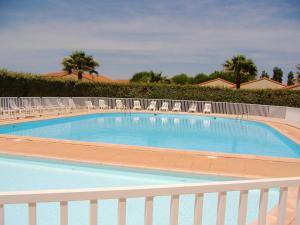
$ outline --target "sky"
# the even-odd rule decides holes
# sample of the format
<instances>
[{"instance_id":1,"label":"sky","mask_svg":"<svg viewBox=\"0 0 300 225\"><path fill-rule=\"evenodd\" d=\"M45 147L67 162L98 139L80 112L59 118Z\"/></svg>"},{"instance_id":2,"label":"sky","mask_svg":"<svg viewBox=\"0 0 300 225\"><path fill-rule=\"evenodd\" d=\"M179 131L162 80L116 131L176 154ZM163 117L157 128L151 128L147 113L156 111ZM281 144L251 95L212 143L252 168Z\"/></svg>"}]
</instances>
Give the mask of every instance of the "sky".
<instances>
[{"instance_id":1,"label":"sky","mask_svg":"<svg viewBox=\"0 0 300 225\"><path fill-rule=\"evenodd\" d=\"M115 79L127 79L138 71L153 70L169 76L181 73L186 73L192 75L202 72L207 73L222 69L222 65L226 59L238 54L243 54L255 61L259 71L265 70L271 74L273 67L277 66L283 69L285 76L290 71L296 71L295 65L300 64L300 0L205 0L70 0L0 0L0 66L9 70L38 73L44 73L62 70L61 60L75 50L84 50L100 62L99 73Z\"/></svg>"}]
</instances>

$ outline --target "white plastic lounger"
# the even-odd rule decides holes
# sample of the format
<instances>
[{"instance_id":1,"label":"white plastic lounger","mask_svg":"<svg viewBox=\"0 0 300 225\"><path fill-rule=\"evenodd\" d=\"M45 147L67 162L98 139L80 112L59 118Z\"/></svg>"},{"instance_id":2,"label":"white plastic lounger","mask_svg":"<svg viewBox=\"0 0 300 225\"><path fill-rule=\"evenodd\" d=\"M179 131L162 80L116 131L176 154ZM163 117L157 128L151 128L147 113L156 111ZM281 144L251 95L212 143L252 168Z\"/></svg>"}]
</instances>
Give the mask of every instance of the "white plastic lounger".
<instances>
[{"instance_id":1,"label":"white plastic lounger","mask_svg":"<svg viewBox=\"0 0 300 225\"><path fill-rule=\"evenodd\" d=\"M181 103L180 102L176 102L174 105L174 106L172 110L172 111L176 112L180 112L181 110Z\"/></svg>"},{"instance_id":2,"label":"white plastic lounger","mask_svg":"<svg viewBox=\"0 0 300 225\"><path fill-rule=\"evenodd\" d=\"M203 111L203 113L211 113L211 104L209 103L205 103Z\"/></svg>"},{"instance_id":3,"label":"white plastic lounger","mask_svg":"<svg viewBox=\"0 0 300 225\"><path fill-rule=\"evenodd\" d=\"M126 109L126 108L123 103L122 100L116 100L116 104L115 109L122 110L122 109Z\"/></svg>"},{"instance_id":4,"label":"white plastic lounger","mask_svg":"<svg viewBox=\"0 0 300 225\"><path fill-rule=\"evenodd\" d=\"M141 108L140 101L136 100L132 103L134 103L133 109L136 110L141 110Z\"/></svg>"},{"instance_id":5,"label":"white plastic lounger","mask_svg":"<svg viewBox=\"0 0 300 225\"><path fill-rule=\"evenodd\" d=\"M148 105L147 110L151 111L155 111L156 109L156 101L151 101L149 107Z\"/></svg>"},{"instance_id":6,"label":"white plastic lounger","mask_svg":"<svg viewBox=\"0 0 300 225\"><path fill-rule=\"evenodd\" d=\"M95 107L92 103L91 101L85 101L85 106L89 111L93 109L95 109Z\"/></svg>"},{"instance_id":7,"label":"white plastic lounger","mask_svg":"<svg viewBox=\"0 0 300 225\"><path fill-rule=\"evenodd\" d=\"M59 111L65 111L63 112L69 111L69 107L65 106L61 101L60 99L57 99L57 106Z\"/></svg>"},{"instance_id":8,"label":"white plastic lounger","mask_svg":"<svg viewBox=\"0 0 300 225\"><path fill-rule=\"evenodd\" d=\"M169 107L168 104L169 106L168 102L163 102L161 107L160 110L161 111L169 111Z\"/></svg>"},{"instance_id":9,"label":"white plastic lounger","mask_svg":"<svg viewBox=\"0 0 300 225\"><path fill-rule=\"evenodd\" d=\"M194 103L192 103L189 107L188 112L197 112L197 105Z\"/></svg>"},{"instance_id":10,"label":"white plastic lounger","mask_svg":"<svg viewBox=\"0 0 300 225\"><path fill-rule=\"evenodd\" d=\"M9 118L10 116L10 110L9 109L5 109L0 106L0 119L5 119L7 115Z\"/></svg>"},{"instance_id":11,"label":"white plastic lounger","mask_svg":"<svg viewBox=\"0 0 300 225\"><path fill-rule=\"evenodd\" d=\"M49 99L46 99L44 100L46 108L49 110L57 112L58 110L58 106L57 105L53 105L50 101Z\"/></svg>"},{"instance_id":12,"label":"white plastic lounger","mask_svg":"<svg viewBox=\"0 0 300 225\"><path fill-rule=\"evenodd\" d=\"M101 99L99 101L99 109L108 109L108 106L105 102L105 100Z\"/></svg>"},{"instance_id":13,"label":"white plastic lounger","mask_svg":"<svg viewBox=\"0 0 300 225\"><path fill-rule=\"evenodd\" d=\"M47 110L47 109L42 106L41 102L37 99L33 99L33 107L34 107L36 112L37 112L41 115L43 112Z\"/></svg>"},{"instance_id":14,"label":"white plastic lounger","mask_svg":"<svg viewBox=\"0 0 300 225\"><path fill-rule=\"evenodd\" d=\"M36 111L35 107L32 106L30 102L26 99L22 100L23 105L22 103L24 110L30 115L28 116L32 116L36 115L37 111Z\"/></svg>"},{"instance_id":15,"label":"white plastic lounger","mask_svg":"<svg viewBox=\"0 0 300 225\"><path fill-rule=\"evenodd\" d=\"M24 114L26 110L23 108L18 107L14 101L12 100L10 100L8 101L10 113L13 113L15 117L17 117L17 113L18 114L24 117L26 115Z\"/></svg>"},{"instance_id":16,"label":"white plastic lounger","mask_svg":"<svg viewBox=\"0 0 300 225\"><path fill-rule=\"evenodd\" d=\"M75 104L73 99L70 98L68 101L69 107L71 111L78 109L77 105Z\"/></svg>"}]
</instances>

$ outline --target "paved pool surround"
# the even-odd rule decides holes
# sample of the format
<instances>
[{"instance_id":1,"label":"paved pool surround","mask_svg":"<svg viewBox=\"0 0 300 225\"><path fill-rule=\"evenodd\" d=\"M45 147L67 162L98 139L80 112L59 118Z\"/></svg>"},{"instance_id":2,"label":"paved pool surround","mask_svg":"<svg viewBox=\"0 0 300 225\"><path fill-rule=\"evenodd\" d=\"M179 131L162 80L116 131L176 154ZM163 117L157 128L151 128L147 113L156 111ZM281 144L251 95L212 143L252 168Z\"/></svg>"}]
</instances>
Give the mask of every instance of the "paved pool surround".
<instances>
[{"instance_id":1,"label":"paved pool surround","mask_svg":"<svg viewBox=\"0 0 300 225\"><path fill-rule=\"evenodd\" d=\"M86 142L59 140L52 140L44 138L25 137L8 135L0 135L0 154L9 155L61 160L85 163L112 165L127 167L150 169L155 169L169 171L233 176L249 178L272 177L285 177L300 176L300 159L282 158L271 157L210 152L168 149L122 145L108 144L101 144ZM286 124L283 119L278 119L254 116L249 116L249 120L257 121L265 123L277 130L300 145L300 129ZM295 225L295 214L294 207L296 199L296 189L290 189L287 204L287 212L285 222L286 225ZM5 124L69 116L69 115L64 115L44 116L40 118L27 118L16 120L1 120L0 124ZM273 225L277 224L277 206L268 213L267 217L268 225ZM225 115L209 114L212 116L217 116L227 118L235 118L235 115ZM88 113L74 113L70 115L80 115ZM251 225L257 225L258 221L254 221ZM100 111L105 113L114 111ZM89 113L95 113L94 110ZM204 115L196 113L195 115Z\"/></svg>"},{"instance_id":2,"label":"paved pool surround","mask_svg":"<svg viewBox=\"0 0 300 225\"><path fill-rule=\"evenodd\" d=\"M8 135L0 135L0 153L4 154L28 156L53 159L66 160L78 162L113 165L130 167L154 169L184 172L245 177L283 177L300 176L300 159L285 158L262 156L246 155L200 151L180 150L163 148L97 143L40 138ZM261 117L249 117L249 120L253 120L265 123L271 126L297 143L300 143L300 129L285 124L280 120ZM2 124L28 121L67 116L71 115L66 115L36 118L30 118L7 121L2 121ZM227 115L212 115L210 116L232 117ZM113 111L100 111L103 112L114 112ZM72 115L83 115L81 113ZM95 113L94 110L89 113ZM193 114L196 115L204 115L202 114Z\"/></svg>"}]
</instances>

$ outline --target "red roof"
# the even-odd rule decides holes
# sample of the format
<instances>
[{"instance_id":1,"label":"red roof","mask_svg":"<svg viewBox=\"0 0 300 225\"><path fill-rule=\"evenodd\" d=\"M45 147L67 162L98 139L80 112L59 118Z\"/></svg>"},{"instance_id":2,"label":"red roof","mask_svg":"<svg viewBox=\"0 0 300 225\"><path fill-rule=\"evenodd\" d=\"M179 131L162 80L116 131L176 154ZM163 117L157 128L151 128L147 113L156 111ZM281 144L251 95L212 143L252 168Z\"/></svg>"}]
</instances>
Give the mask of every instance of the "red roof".
<instances>
[{"instance_id":1,"label":"red roof","mask_svg":"<svg viewBox=\"0 0 300 225\"><path fill-rule=\"evenodd\" d=\"M240 86L246 85L250 83L258 82L262 80L267 80L271 82L275 83L284 87L287 86L281 83L265 77L262 78L258 79L249 81L247 82L242 83Z\"/></svg>"},{"instance_id":2,"label":"red roof","mask_svg":"<svg viewBox=\"0 0 300 225\"><path fill-rule=\"evenodd\" d=\"M293 85L286 86L284 89L292 89L300 86L300 82L298 83L297 83Z\"/></svg>"},{"instance_id":3,"label":"red roof","mask_svg":"<svg viewBox=\"0 0 300 225\"><path fill-rule=\"evenodd\" d=\"M226 80L225 80L221 78L218 78L211 80L196 84L199 85L201 85L199 86L206 84L216 81L221 81L230 85L235 86L235 84Z\"/></svg>"},{"instance_id":4,"label":"red roof","mask_svg":"<svg viewBox=\"0 0 300 225\"><path fill-rule=\"evenodd\" d=\"M103 75L94 75L85 73L84 75L83 73L83 78L88 80L100 82L111 82L114 80L112 80L107 77ZM48 77L54 77L61 78L65 76L72 75L77 76L77 74L68 74L68 73L64 71L60 71L58 72L54 72L48 73L43 76Z\"/></svg>"}]
</instances>

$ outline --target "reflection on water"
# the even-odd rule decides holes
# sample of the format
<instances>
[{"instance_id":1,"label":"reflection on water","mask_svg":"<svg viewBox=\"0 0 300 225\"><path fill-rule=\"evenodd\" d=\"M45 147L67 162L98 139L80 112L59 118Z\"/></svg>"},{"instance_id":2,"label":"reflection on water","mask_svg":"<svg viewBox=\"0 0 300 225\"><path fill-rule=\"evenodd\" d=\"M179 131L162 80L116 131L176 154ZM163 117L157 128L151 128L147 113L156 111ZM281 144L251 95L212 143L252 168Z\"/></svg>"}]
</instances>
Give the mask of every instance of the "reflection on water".
<instances>
[{"instance_id":1,"label":"reflection on water","mask_svg":"<svg viewBox=\"0 0 300 225\"><path fill-rule=\"evenodd\" d=\"M124 144L143 146L149 146L193 150L204 150L221 152L262 155L300 158L300 146L288 139L270 127L260 123L230 119L207 117L178 115L154 114L134 114L112 113L110 114L101 114L89 115L59 119L4 126L0 127L0 133L8 133L17 135L21 135L85 141Z\"/></svg>"}]
</instances>

